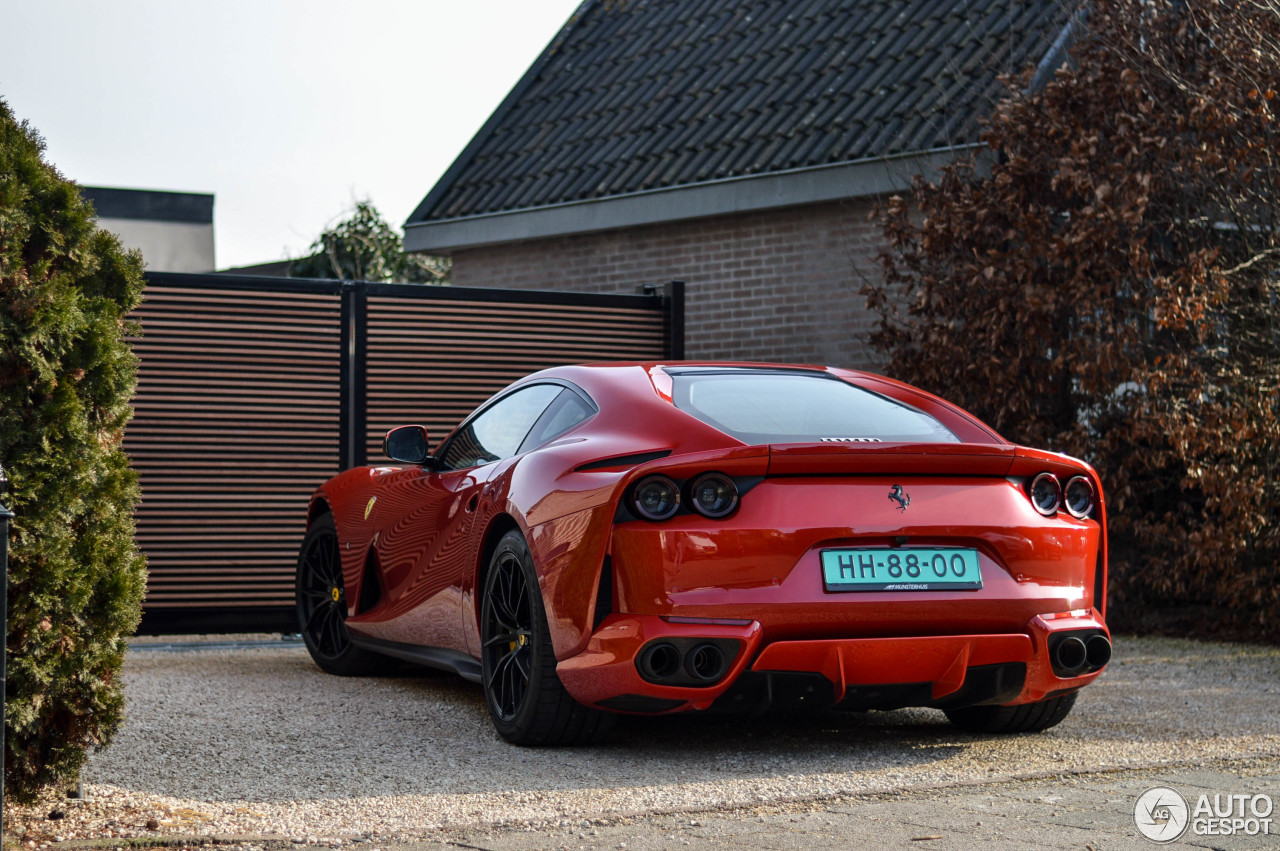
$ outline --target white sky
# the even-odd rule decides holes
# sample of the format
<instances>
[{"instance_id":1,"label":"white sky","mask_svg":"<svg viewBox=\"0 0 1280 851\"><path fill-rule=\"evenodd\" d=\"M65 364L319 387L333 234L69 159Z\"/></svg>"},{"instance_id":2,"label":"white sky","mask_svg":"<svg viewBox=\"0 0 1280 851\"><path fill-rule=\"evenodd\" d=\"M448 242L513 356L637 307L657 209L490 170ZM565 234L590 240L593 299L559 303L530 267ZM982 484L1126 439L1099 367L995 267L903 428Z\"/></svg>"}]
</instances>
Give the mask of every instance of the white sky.
<instances>
[{"instance_id":1,"label":"white sky","mask_svg":"<svg viewBox=\"0 0 1280 851\"><path fill-rule=\"evenodd\" d=\"M299 256L326 225L336 222L357 198L369 198L395 227L404 221L579 4L578 0L31 0L0 0L0 93L20 120L27 119L48 142L46 156L66 177L86 185L215 193L216 264L221 268Z\"/></svg>"}]
</instances>

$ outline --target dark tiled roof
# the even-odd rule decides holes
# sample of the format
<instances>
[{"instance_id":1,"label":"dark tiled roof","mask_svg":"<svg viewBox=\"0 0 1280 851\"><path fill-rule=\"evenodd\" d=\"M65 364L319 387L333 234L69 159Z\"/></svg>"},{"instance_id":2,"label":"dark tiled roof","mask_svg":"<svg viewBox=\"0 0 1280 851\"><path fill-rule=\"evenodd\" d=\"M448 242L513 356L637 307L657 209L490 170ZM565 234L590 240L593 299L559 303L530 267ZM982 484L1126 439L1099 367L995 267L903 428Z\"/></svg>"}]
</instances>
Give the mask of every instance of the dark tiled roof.
<instances>
[{"instance_id":1,"label":"dark tiled roof","mask_svg":"<svg viewBox=\"0 0 1280 851\"><path fill-rule=\"evenodd\" d=\"M411 217L410 222L441 220L933 149L976 141L979 117L1001 90L995 76L1039 62L1070 15L1066 0L592 0L583 5Z\"/></svg>"}]
</instances>

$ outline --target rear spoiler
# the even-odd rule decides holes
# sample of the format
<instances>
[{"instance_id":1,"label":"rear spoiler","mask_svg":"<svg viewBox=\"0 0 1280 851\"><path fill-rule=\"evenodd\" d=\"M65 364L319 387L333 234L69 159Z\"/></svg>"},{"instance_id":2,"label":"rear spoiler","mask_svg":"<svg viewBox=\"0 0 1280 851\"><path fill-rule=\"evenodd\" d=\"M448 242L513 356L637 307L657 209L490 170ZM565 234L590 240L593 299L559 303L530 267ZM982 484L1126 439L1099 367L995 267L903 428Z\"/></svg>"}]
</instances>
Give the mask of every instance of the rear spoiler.
<instances>
[{"instance_id":1,"label":"rear spoiler","mask_svg":"<svg viewBox=\"0 0 1280 851\"><path fill-rule=\"evenodd\" d=\"M944 443L823 443L769 444L768 475L879 474L940 474L1006 476L1013 467L1017 449L1012 445Z\"/></svg>"},{"instance_id":2,"label":"rear spoiler","mask_svg":"<svg viewBox=\"0 0 1280 851\"><path fill-rule=\"evenodd\" d=\"M945 475L1007 477L1026 477L1046 470L1061 476L1089 474L1097 485L1097 475L1087 464L1062 455L1005 444L939 443L872 443L819 442L746 446L658 458L638 465L627 471L620 483L625 486L647 475L660 473L679 479L716 470L734 476L910 475Z\"/></svg>"}]
</instances>

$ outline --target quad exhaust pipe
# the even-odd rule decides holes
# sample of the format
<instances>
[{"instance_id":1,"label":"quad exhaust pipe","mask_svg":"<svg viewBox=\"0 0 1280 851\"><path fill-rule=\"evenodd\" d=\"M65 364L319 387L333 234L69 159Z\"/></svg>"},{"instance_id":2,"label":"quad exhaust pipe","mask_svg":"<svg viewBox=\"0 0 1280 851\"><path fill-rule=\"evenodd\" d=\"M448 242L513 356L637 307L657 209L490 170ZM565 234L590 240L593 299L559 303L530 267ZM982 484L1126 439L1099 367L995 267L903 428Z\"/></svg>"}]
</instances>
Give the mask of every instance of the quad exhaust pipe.
<instances>
[{"instance_id":1,"label":"quad exhaust pipe","mask_svg":"<svg viewBox=\"0 0 1280 851\"><path fill-rule=\"evenodd\" d=\"M636 668L644 679L657 684L683 686L709 686L721 680L727 672L730 660L725 641L717 640L675 638L655 641L645 646L636 657Z\"/></svg>"},{"instance_id":2,"label":"quad exhaust pipe","mask_svg":"<svg viewBox=\"0 0 1280 851\"><path fill-rule=\"evenodd\" d=\"M641 673L645 675L647 679L658 681L671 679L680 673L682 666L681 654L672 644L661 642L651 644L644 648L637 660L637 664Z\"/></svg>"},{"instance_id":3,"label":"quad exhaust pipe","mask_svg":"<svg viewBox=\"0 0 1280 851\"><path fill-rule=\"evenodd\" d=\"M1059 640L1052 652L1052 665L1059 675L1074 675L1084 670L1094 671L1102 668L1110 661L1112 654L1112 644L1104 634L1095 633L1087 636L1068 635Z\"/></svg>"},{"instance_id":4,"label":"quad exhaust pipe","mask_svg":"<svg viewBox=\"0 0 1280 851\"><path fill-rule=\"evenodd\" d=\"M724 656L720 649L716 646L711 644L702 644L693 648L685 657L685 670L689 675L698 680L712 682L719 679L724 674L726 666Z\"/></svg>"},{"instance_id":5,"label":"quad exhaust pipe","mask_svg":"<svg viewBox=\"0 0 1280 851\"><path fill-rule=\"evenodd\" d=\"M1058 668L1068 671L1077 671L1085 666L1087 659L1087 648L1085 642L1076 636L1069 636L1060 642L1055 653L1055 662Z\"/></svg>"},{"instance_id":6,"label":"quad exhaust pipe","mask_svg":"<svg viewBox=\"0 0 1280 851\"><path fill-rule=\"evenodd\" d=\"M1086 660L1088 665L1093 668L1101 668L1109 662L1112 656L1112 645L1108 638L1101 634L1096 634L1086 641Z\"/></svg>"}]
</instances>

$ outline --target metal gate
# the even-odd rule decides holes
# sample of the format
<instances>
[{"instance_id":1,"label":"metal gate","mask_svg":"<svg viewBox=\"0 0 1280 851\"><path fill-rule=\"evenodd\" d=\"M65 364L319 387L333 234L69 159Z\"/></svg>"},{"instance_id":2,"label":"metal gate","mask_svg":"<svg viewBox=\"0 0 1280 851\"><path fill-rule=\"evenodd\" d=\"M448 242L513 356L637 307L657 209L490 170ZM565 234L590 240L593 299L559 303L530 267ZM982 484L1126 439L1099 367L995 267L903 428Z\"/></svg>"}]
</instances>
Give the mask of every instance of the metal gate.
<instances>
[{"instance_id":1,"label":"metal gate","mask_svg":"<svg viewBox=\"0 0 1280 851\"><path fill-rule=\"evenodd\" d=\"M322 280L150 273L145 299L134 315L143 331L132 343L141 361L134 418L126 431L125 446L141 479L142 501L137 512L137 538L150 563L143 632L292 630L293 570L310 492L334 472L381 458L381 436L392 426L417 421L439 439L482 400L524 374L552 365L597 360L656 360L683 356L683 286L676 282L635 295L599 295Z\"/></svg>"}]
</instances>

